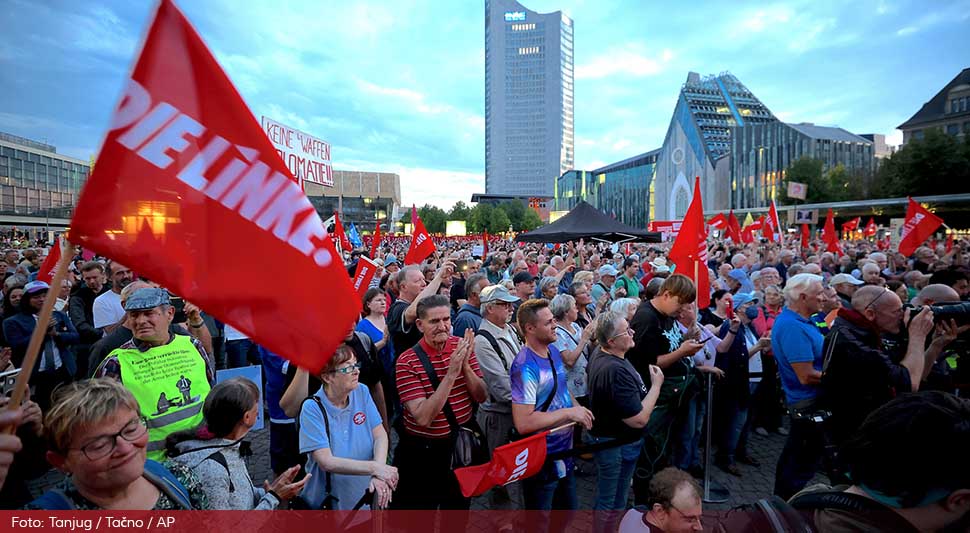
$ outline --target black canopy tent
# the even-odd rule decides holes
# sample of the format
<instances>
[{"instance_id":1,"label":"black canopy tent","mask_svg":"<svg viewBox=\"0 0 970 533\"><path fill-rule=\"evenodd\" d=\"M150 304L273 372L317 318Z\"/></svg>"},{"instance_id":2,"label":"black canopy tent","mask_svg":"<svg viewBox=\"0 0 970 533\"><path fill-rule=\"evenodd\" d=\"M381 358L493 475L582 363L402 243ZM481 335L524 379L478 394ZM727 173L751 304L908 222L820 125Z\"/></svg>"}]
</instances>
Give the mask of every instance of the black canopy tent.
<instances>
[{"instance_id":1,"label":"black canopy tent","mask_svg":"<svg viewBox=\"0 0 970 533\"><path fill-rule=\"evenodd\" d=\"M585 201L581 201L578 205L557 221L529 232L521 233L514 238L518 242L545 243L560 243L582 239L614 243L637 242L661 242L661 234L657 232L651 232L626 225L608 216L595 208Z\"/></svg>"}]
</instances>

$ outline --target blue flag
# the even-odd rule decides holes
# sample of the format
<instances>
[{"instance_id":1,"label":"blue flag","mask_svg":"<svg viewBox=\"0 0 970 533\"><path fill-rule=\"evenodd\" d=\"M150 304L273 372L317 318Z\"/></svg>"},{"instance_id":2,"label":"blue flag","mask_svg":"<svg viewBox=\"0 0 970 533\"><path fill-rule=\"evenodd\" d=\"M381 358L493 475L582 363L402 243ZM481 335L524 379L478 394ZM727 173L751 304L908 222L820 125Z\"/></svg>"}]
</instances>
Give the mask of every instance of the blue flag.
<instances>
[{"instance_id":1,"label":"blue flag","mask_svg":"<svg viewBox=\"0 0 970 533\"><path fill-rule=\"evenodd\" d=\"M363 247L363 242L361 237L358 231L352 222L348 224L347 237L350 242L354 248L359 248Z\"/></svg>"}]
</instances>

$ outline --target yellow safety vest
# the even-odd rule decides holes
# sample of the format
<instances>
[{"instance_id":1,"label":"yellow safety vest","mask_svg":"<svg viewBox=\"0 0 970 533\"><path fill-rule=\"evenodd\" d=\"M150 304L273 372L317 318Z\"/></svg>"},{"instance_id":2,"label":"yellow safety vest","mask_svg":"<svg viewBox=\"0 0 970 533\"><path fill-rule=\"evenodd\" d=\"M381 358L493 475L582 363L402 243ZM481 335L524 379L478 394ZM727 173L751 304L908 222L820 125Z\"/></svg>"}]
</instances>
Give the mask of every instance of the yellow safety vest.
<instances>
[{"instance_id":1,"label":"yellow safety vest","mask_svg":"<svg viewBox=\"0 0 970 533\"><path fill-rule=\"evenodd\" d=\"M173 340L166 345L155 347L143 352L136 349L117 349L110 354L117 357L120 366L122 383L134 396L139 405L141 414L146 419L149 430L148 459L163 460L165 456L165 439L170 434L195 427L203 421L202 407L210 388L206 373L206 363L188 336L174 335Z\"/></svg>"}]
</instances>

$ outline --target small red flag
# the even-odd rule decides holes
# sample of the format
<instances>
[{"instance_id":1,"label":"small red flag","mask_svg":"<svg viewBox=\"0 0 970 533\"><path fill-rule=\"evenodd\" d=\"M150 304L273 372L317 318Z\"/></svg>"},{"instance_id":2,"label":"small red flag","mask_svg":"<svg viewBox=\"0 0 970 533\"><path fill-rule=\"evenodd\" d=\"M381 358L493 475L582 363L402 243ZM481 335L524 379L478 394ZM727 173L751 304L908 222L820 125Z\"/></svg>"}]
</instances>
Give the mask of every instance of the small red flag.
<instances>
[{"instance_id":1,"label":"small red flag","mask_svg":"<svg viewBox=\"0 0 970 533\"><path fill-rule=\"evenodd\" d=\"M677 266L676 273L685 275L693 280L696 286L698 310L710 307L710 290L707 264L707 251L705 221L703 217L703 210L699 177L695 181L694 195L683 220L679 233L669 253L669 257Z\"/></svg>"},{"instance_id":2,"label":"small red flag","mask_svg":"<svg viewBox=\"0 0 970 533\"><path fill-rule=\"evenodd\" d=\"M377 262L370 259L364 256L360 256L357 265L353 280L353 289L362 297L366 293L377 270Z\"/></svg>"},{"instance_id":3,"label":"small red flag","mask_svg":"<svg viewBox=\"0 0 970 533\"><path fill-rule=\"evenodd\" d=\"M953 250L952 249L954 244L954 235L953 233L949 233L947 234L946 245L946 253L948 253Z\"/></svg>"},{"instance_id":4,"label":"small red flag","mask_svg":"<svg viewBox=\"0 0 970 533\"><path fill-rule=\"evenodd\" d=\"M735 244L742 243L742 234L740 224L733 212L733 210L731 210L728 217L728 221L726 237L732 240Z\"/></svg>"},{"instance_id":5,"label":"small red flag","mask_svg":"<svg viewBox=\"0 0 970 533\"><path fill-rule=\"evenodd\" d=\"M51 283L59 260L62 254L62 247L64 246L63 237L59 237L55 243L51 248L48 254L38 272L37 280L47 283ZM57 290L59 289L51 287L52 290Z\"/></svg>"},{"instance_id":6,"label":"small red flag","mask_svg":"<svg viewBox=\"0 0 970 533\"><path fill-rule=\"evenodd\" d=\"M877 227L875 223L873 218L871 217L868 223L865 228L864 233L865 237L871 237L876 235L877 231Z\"/></svg>"},{"instance_id":7,"label":"small red flag","mask_svg":"<svg viewBox=\"0 0 970 533\"><path fill-rule=\"evenodd\" d=\"M484 260L488 255L488 235L487 230L483 230L483 246L482 259Z\"/></svg>"},{"instance_id":8,"label":"small red flag","mask_svg":"<svg viewBox=\"0 0 970 533\"><path fill-rule=\"evenodd\" d=\"M373 237L370 255L372 259L378 260L377 254L380 247L381 241L381 224L378 219Z\"/></svg>"},{"instance_id":9,"label":"small red flag","mask_svg":"<svg viewBox=\"0 0 970 533\"><path fill-rule=\"evenodd\" d=\"M839 246L839 236L835 229L834 216L831 207L828 211L826 221L824 227L824 232L823 239L827 244L827 251L834 253L841 253L841 249Z\"/></svg>"},{"instance_id":10,"label":"small red flag","mask_svg":"<svg viewBox=\"0 0 970 533\"><path fill-rule=\"evenodd\" d=\"M765 239L769 241L773 241L775 233L772 224L770 217L766 219L763 215L761 218L761 224L762 234Z\"/></svg>"},{"instance_id":11,"label":"small red flag","mask_svg":"<svg viewBox=\"0 0 970 533\"><path fill-rule=\"evenodd\" d=\"M323 368L359 314L361 303L316 211L200 36L171 0L161 1L111 123L95 166L79 198L71 226L71 240L126 265L198 305L218 319L235 327L257 343L315 374ZM274 275L272 283L252 283L268 273L278 273L285 264L285 275ZM245 253L246 261L234 260Z\"/></svg>"},{"instance_id":12,"label":"small red flag","mask_svg":"<svg viewBox=\"0 0 970 533\"><path fill-rule=\"evenodd\" d=\"M456 469L454 473L460 485L461 491L466 498L481 495L493 487L503 485L533 476L540 472L544 464L547 452L546 439L548 430L499 447L494 450L491 461L486 464Z\"/></svg>"},{"instance_id":13,"label":"small red flag","mask_svg":"<svg viewBox=\"0 0 970 533\"><path fill-rule=\"evenodd\" d=\"M779 215L778 214L774 200L772 200L769 211L769 215L767 220L771 227L771 237L766 236L769 240L773 240L778 242L782 242L783 238Z\"/></svg>"},{"instance_id":14,"label":"small red flag","mask_svg":"<svg viewBox=\"0 0 970 533\"><path fill-rule=\"evenodd\" d=\"M898 247L898 251L906 256L912 255L915 250L943 224L943 219L930 212L912 199L913 198L909 198L909 203L900 241Z\"/></svg>"},{"instance_id":15,"label":"small red flag","mask_svg":"<svg viewBox=\"0 0 970 533\"><path fill-rule=\"evenodd\" d=\"M344 230L338 213L334 211L334 233L339 240L340 246L343 251L349 251L353 249L353 247L349 241Z\"/></svg>"},{"instance_id":16,"label":"small red flag","mask_svg":"<svg viewBox=\"0 0 970 533\"><path fill-rule=\"evenodd\" d=\"M810 232L808 224L801 224L801 247L806 250L809 246Z\"/></svg>"},{"instance_id":17,"label":"small red flag","mask_svg":"<svg viewBox=\"0 0 970 533\"><path fill-rule=\"evenodd\" d=\"M412 205L412 239L407 253L405 259L405 265L417 264L420 263L434 252L436 248L423 223L417 213L416 208Z\"/></svg>"},{"instance_id":18,"label":"small red flag","mask_svg":"<svg viewBox=\"0 0 970 533\"><path fill-rule=\"evenodd\" d=\"M715 228L719 229L719 230L727 228L728 224L728 218L722 213L720 213L708 220L708 225Z\"/></svg>"}]
</instances>

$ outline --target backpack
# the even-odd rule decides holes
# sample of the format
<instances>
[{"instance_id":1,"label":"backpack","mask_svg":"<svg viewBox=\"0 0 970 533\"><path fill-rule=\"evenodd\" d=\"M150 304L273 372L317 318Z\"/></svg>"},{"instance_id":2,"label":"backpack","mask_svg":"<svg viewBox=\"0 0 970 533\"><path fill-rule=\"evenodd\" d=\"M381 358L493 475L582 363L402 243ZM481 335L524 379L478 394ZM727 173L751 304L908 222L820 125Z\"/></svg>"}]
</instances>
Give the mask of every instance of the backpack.
<instances>
[{"instance_id":1,"label":"backpack","mask_svg":"<svg viewBox=\"0 0 970 533\"><path fill-rule=\"evenodd\" d=\"M183 510L194 510L188 491L176 477L160 463L149 459L145 463L143 476L153 484L166 496ZM51 489L32 502L31 507L35 506L45 510L53 510L72 511L77 509L74 503L62 489Z\"/></svg>"}]
</instances>

